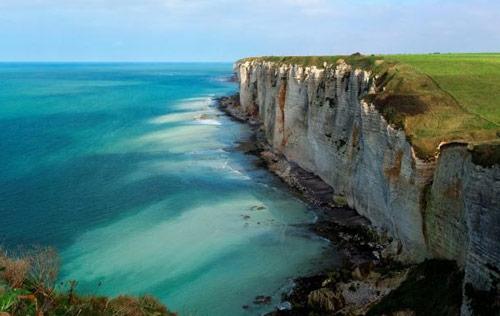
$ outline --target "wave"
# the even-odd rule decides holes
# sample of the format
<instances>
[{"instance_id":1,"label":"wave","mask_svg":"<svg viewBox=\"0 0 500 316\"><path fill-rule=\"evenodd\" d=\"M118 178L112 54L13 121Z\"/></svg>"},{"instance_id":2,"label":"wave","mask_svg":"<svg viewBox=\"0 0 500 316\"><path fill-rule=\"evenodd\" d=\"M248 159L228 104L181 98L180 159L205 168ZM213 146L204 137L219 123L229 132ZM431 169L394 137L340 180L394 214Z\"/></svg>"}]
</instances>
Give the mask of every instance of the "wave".
<instances>
[{"instance_id":1,"label":"wave","mask_svg":"<svg viewBox=\"0 0 500 316\"><path fill-rule=\"evenodd\" d=\"M219 126L223 124L219 121L214 119L199 119L194 121L196 122L194 123L201 125L214 125Z\"/></svg>"}]
</instances>

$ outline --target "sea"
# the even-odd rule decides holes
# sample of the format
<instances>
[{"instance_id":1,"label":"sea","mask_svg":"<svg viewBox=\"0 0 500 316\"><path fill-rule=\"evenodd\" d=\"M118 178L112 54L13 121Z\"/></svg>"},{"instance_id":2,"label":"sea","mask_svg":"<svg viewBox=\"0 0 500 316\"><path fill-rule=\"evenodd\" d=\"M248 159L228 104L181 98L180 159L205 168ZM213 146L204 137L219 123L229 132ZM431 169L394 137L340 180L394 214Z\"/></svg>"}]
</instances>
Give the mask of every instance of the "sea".
<instances>
[{"instance_id":1,"label":"sea","mask_svg":"<svg viewBox=\"0 0 500 316\"><path fill-rule=\"evenodd\" d=\"M231 119L217 109L215 98L237 92L237 86L228 79L233 72L231 63L1 63L0 68L0 243L6 249L36 246L56 247L61 259L60 288L70 280L76 280L78 293L88 295L152 294L181 315L214 315L219 316L258 315L276 308L282 293L289 291L294 277L318 272L335 257L329 243L311 233L307 226L316 219L314 210L295 195L277 178L258 165L257 158L237 150L238 143L249 139L251 131L249 127ZM253 304L255 296L272 296L271 304Z\"/></svg>"}]
</instances>

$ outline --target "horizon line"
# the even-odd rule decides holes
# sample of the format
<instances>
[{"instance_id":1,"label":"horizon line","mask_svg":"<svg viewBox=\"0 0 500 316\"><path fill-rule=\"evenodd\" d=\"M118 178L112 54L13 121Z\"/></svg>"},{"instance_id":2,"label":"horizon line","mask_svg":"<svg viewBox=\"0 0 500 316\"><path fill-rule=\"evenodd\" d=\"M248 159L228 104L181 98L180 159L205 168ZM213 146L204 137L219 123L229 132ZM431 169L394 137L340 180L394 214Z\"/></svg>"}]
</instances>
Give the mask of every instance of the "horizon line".
<instances>
[{"instance_id":1,"label":"horizon line","mask_svg":"<svg viewBox=\"0 0 500 316\"><path fill-rule=\"evenodd\" d=\"M156 61L150 60L152 61L144 60L139 61L125 60L94 60L96 61L90 60L0 60L0 63L139 63L197 63L234 63L236 61L195 61L197 60L190 61L174 61L176 60L168 61Z\"/></svg>"},{"instance_id":2,"label":"horizon line","mask_svg":"<svg viewBox=\"0 0 500 316\"><path fill-rule=\"evenodd\" d=\"M206 60L136 60L0 60L0 63L139 63L211 63L234 63L243 58L260 57L309 57L320 56L318 57L327 56L349 56L354 54L282 54L260 55L241 57L234 60L218 60L214 61ZM500 50L498 51L454 52L423 52L401 53L361 53L361 55L368 56L373 55L378 56L411 55L436 55L459 54L500 54Z\"/></svg>"}]
</instances>

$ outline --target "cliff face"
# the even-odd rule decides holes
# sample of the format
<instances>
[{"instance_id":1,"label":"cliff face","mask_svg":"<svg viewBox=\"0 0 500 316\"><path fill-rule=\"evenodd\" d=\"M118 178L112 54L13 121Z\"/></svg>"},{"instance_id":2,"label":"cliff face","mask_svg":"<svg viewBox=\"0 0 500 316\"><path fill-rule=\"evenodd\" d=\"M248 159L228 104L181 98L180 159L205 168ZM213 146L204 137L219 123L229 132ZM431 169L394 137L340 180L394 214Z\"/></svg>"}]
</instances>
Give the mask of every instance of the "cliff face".
<instances>
[{"instance_id":1,"label":"cliff face","mask_svg":"<svg viewBox=\"0 0 500 316\"><path fill-rule=\"evenodd\" d=\"M418 261L431 256L456 260L465 269L465 280L478 289L488 290L499 276L500 266L500 166L483 167L475 165L465 144L443 145L438 159L430 162L418 159L403 130L392 128L373 105L362 100L364 96L374 92L374 77L367 71L355 69L343 62L323 68L284 65L262 61L245 61L235 66L240 82L240 104L244 112L260 120L267 139L275 152L318 176L332 187L336 195L345 197L349 205L366 217L377 227L387 232L401 242L403 260Z\"/></svg>"}]
</instances>

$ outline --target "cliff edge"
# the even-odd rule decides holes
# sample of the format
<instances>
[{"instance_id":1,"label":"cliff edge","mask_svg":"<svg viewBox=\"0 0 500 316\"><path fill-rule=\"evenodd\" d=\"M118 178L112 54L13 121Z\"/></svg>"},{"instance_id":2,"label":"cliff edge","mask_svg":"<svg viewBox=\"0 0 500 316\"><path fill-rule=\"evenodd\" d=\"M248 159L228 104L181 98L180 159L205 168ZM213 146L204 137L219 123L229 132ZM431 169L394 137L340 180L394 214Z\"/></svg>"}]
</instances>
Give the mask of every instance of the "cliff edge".
<instances>
[{"instance_id":1,"label":"cliff edge","mask_svg":"<svg viewBox=\"0 0 500 316\"><path fill-rule=\"evenodd\" d=\"M500 172L498 129L495 123L462 109L456 100L430 78L408 66L375 57L352 56L343 58L319 59L312 63L307 59L300 61L268 57L244 59L234 64L240 86L240 111L260 122L264 134L273 151L319 177L333 188L334 198L342 198L375 226L398 240L401 248L400 260L419 262L426 258L439 258L455 260L465 273L464 282L465 296L462 315L473 314L472 293L496 292L500 273ZM442 119L451 114L450 121Z\"/></svg>"}]
</instances>

